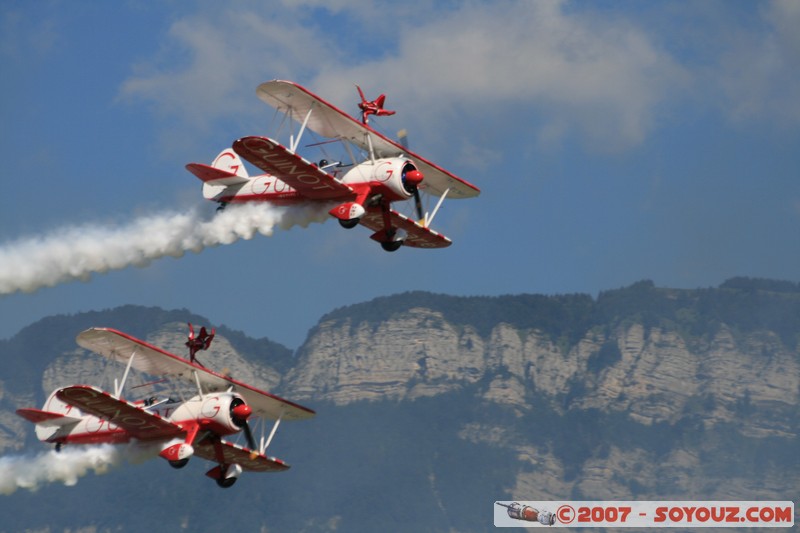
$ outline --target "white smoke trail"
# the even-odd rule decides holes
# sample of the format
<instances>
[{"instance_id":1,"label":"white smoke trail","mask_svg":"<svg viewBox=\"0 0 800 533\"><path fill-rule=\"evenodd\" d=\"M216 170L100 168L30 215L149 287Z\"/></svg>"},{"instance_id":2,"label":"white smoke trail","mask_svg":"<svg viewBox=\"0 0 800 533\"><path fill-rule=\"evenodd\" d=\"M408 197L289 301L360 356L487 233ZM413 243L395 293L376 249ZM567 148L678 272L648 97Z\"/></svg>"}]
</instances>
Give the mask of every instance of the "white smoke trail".
<instances>
[{"instance_id":1,"label":"white smoke trail","mask_svg":"<svg viewBox=\"0 0 800 533\"><path fill-rule=\"evenodd\" d=\"M95 446L66 448L59 452L53 450L33 456L8 456L0 458L0 494L11 494L20 488L34 491L48 483L60 482L68 486L75 485L79 478L92 471L99 475L105 473L111 468L120 464L125 454L125 447L116 447L109 444Z\"/></svg>"},{"instance_id":2,"label":"white smoke trail","mask_svg":"<svg viewBox=\"0 0 800 533\"><path fill-rule=\"evenodd\" d=\"M312 222L322 222L328 218L327 211L331 206L320 204L310 204L295 206L276 206L265 203L249 203L230 207L210 220L204 220L198 211L147 216L132 220L127 226L117 227L93 224L62 229L45 236L22 239L0 247L0 294L8 294L19 291L31 292L43 287L76 280L87 280L92 273L102 273L131 266L146 266L151 260L167 256L180 257L187 251L199 252L207 247L232 243L240 239L251 239L257 232L269 237L276 226L286 230L295 225L305 227Z\"/></svg>"}]
</instances>

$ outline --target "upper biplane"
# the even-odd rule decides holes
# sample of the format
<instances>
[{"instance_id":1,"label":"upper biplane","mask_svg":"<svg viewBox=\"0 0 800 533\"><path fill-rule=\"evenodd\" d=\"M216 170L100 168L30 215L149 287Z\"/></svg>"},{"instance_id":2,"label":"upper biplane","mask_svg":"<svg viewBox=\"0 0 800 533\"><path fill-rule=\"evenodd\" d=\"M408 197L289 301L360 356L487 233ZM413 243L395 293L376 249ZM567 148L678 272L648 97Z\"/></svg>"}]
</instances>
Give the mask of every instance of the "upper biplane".
<instances>
[{"instance_id":1,"label":"upper biplane","mask_svg":"<svg viewBox=\"0 0 800 533\"><path fill-rule=\"evenodd\" d=\"M204 198L219 202L223 208L228 203L263 201L284 204L313 201L331 204L329 212L346 229L361 224L373 231L371 238L379 242L386 251L395 251L401 246L424 248L439 248L449 246L452 240L429 228L445 198L471 198L481 193L478 188L413 152L405 145L394 141L374 130L368 123L369 115L384 116L395 113L384 108L385 94L373 101L367 101L360 88L362 120L357 120L299 85L288 81L275 80L258 85L257 94L260 99L300 125L299 131L290 135L288 147L268 137L250 136L236 140L231 149L223 150L211 164L190 163L185 167L203 182ZM320 146L340 141L352 163L322 159L312 162L296 153L307 130L327 139L307 146ZM392 203L414 199L415 214L410 217L392 209ZM421 194L439 198L431 212L424 209ZM266 174L250 177L241 159L261 169Z\"/></svg>"},{"instance_id":2,"label":"upper biplane","mask_svg":"<svg viewBox=\"0 0 800 533\"><path fill-rule=\"evenodd\" d=\"M127 443L132 441L158 450L160 456L176 468L183 468L193 455L218 464L205 474L214 479L220 487L231 487L243 471L264 472L287 470L290 466L278 458L264 455L281 421L309 419L316 414L312 410L211 370L114 329L92 328L78 334L77 341L79 345L111 360L126 364L121 381L115 380L113 394L91 385L74 385L58 389L52 393L41 410L28 408L16 410L17 414L34 423L37 437L42 441L56 444L57 451L65 444ZM123 390L131 368L148 375L183 379L194 387L191 396L178 398L148 394L146 398L134 400L123 397ZM254 417L275 421L267 438L264 424L257 443L248 421ZM242 432L246 439L247 447L223 439Z\"/></svg>"}]
</instances>

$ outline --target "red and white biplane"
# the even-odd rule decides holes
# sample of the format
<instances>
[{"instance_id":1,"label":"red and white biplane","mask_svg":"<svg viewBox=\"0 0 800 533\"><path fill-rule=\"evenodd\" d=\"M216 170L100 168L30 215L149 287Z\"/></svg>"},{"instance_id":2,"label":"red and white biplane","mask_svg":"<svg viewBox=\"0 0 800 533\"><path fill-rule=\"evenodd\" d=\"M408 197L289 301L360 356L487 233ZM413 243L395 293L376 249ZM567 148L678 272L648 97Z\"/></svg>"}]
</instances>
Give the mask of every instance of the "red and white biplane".
<instances>
[{"instance_id":1,"label":"red and white biplane","mask_svg":"<svg viewBox=\"0 0 800 533\"><path fill-rule=\"evenodd\" d=\"M331 206L329 212L346 229L361 224L373 231L372 237L387 251L395 251L401 246L424 248L441 248L451 245L451 240L429 227L445 198L471 198L481 193L478 188L411 151L403 144L393 141L370 127L367 120L370 115L383 116L395 113L383 108L385 94L373 101L366 101L360 87L362 120L357 120L299 85L288 81L275 80L258 85L257 92L259 98L301 125L299 131L290 135L288 147L268 137L250 136L236 140L231 149L223 150L211 164L189 163L186 168L204 182L203 193L205 198L222 204L257 201L287 204L306 202L328 202ZM353 164L323 159L313 163L296 153L307 130L327 139L307 146L323 146L340 140ZM393 210L392 203L414 199L415 214L410 217ZM421 193L440 198L430 212L423 209ZM266 174L250 177L241 159L261 169Z\"/></svg>"},{"instance_id":2,"label":"red and white biplane","mask_svg":"<svg viewBox=\"0 0 800 533\"><path fill-rule=\"evenodd\" d=\"M73 385L56 390L50 396L42 409L25 408L17 410L17 414L34 423L37 437L42 441L55 444L58 451L65 444L136 443L159 450L158 454L176 468L182 468L194 455L218 464L205 474L214 479L220 487L231 487L243 471L263 472L284 471L290 466L278 458L264 455L281 421L309 419L315 415L314 411L211 370L114 329L93 328L80 333L76 339L79 345L111 360L126 364L121 382L115 379L113 394L91 385ZM191 384L193 390L190 397L183 396L179 399L149 395L146 399L132 400L123 397L122 392L132 368L148 375L170 378L181 378ZM253 417L275 421L267 438L264 424L258 444L247 421ZM246 436L247 447L223 439L241 432Z\"/></svg>"}]
</instances>

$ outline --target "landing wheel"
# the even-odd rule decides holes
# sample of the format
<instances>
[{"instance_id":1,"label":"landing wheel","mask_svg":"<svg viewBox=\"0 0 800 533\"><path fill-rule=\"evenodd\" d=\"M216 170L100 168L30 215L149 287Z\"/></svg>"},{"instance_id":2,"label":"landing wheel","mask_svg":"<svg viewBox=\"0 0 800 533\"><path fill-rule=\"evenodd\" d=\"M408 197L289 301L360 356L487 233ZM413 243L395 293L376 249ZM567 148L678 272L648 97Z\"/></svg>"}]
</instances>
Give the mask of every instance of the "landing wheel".
<instances>
[{"instance_id":1,"label":"landing wheel","mask_svg":"<svg viewBox=\"0 0 800 533\"><path fill-rule=\"evenodd\" d=\"M221 213L225 208L227 204L223 202L222 201L216 209L216 213Z\"/></svg>"},{"instance_id":2,"label":"landing wheel","mask_svg":"<svg viewBox=\"0 0 800 533\"><path fill-rule=\"evenodd\" d=\"M60 443L56 443L55 447L55 451L58 452L60 452L62 447L62 444Z\"/></svg>"},{"instance_id":3,"label":"landing wheel","mask_svg":"<svg viewBox=\"0 0 800 533\"><path fill-rule=\"evenodd\" d=\"M189 458L184 458L184 459L168 461L171 467L178 469L185 467L189 460Z\"/></svg>"},{"instance_id":4,"label":"landing wheel","mask_svg":"<svg viewBox=\"0 0 800 533\"><path fill-rule=\"evenodd\" d=\"M349 219L345 220L339 219L339 223L343 228L347 229L351 229L355 227L359 224L359 219L355 218L353 219Z\"/></svg>"},{"instance_id":5,"label":"landing wheel","mask_svg":"<svg viewBox=\"0 0 800 533\"><path fill-rule=\"evenodd\" d=\"M382 249L388 252L393 252L399 249L403 245L403 241L397 240L399 241L387 241L381 242Z\"/></svg>"},{"instance_id":6,"label":"landing wheel","mask_svg":"<svg viewBox=\"0 0 800 533\"><path fill-rule=\"evenodd\" d=\"M237 479L236 477L232 477L228 478L220 478L216 480L217 485L222 488L228 488L232 486L233 486Z\"/></svg>"}]
</instances>

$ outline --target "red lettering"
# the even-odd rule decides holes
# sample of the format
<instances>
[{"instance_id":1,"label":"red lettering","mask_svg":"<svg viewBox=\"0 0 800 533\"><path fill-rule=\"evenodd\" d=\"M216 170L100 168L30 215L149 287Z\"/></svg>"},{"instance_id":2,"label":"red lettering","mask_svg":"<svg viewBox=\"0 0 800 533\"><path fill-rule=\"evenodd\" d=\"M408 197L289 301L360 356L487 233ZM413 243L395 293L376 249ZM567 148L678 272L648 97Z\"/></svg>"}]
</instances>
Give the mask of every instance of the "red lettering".
<instances>
[{"instance_id":1,"label":"red lettering","mask_svg":"<svg viewBox=\"0 0 800 533\"><path fill-rule=\"evenodd\" d=\"M280 146L263 139L254 140L256 146L252 146L246 143L245 146L261 159L270 170L282 173L288 178L294 179L301 183L313 186L314 189L334 189L333 185L327 181L323 181L320 176L306 172L305 170L310 164L298 156L284 152Z\"/></svg>"},{"instance_id":2,"label":"red lettering","mask_svg":"<svg viewBox=\"0 0 800 533\"><path fill-rule=\"evenodd\" d=\"M790 507L781 508L777 506L774 510L775 514L775 522L788 522L792 521L792 508Z\"/></svg>"},{"instance_id":3,"label":"red lettering","mask_svg":"<svg viewBox=\"0 0 800 533\"><path fill-rule=\"evenodd\" d=\"M713 507L710 510L710 519L715 522L720 522L724 521L725 517L725 508Z\"/></svg>"}]
</instances>

